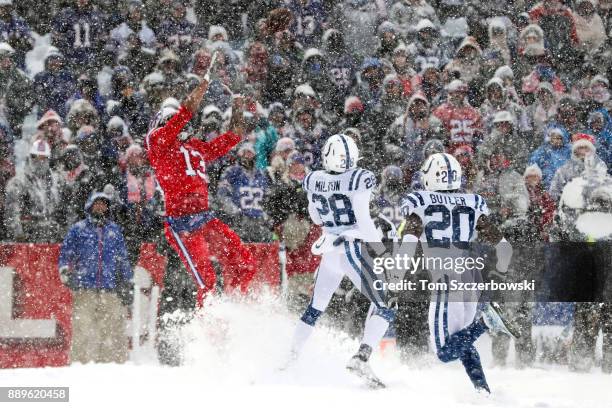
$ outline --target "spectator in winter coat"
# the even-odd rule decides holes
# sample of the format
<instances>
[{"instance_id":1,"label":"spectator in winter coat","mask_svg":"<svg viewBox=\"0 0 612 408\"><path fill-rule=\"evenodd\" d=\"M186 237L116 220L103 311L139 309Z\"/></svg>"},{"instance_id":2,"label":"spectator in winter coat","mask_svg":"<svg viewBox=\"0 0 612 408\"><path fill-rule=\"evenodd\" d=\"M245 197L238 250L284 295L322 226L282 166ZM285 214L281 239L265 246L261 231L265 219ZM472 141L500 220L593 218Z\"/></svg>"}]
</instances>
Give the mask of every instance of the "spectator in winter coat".
<instances>
[{"instance_id":1,"label":"spectator in winter coat","mask_svg":"<svg viewBox=\"0 0 612 408\"><path fill-rule=\"evenodd\" d=\"M25 167L9 180L6 187L5 222L8 233L10 239L20 242L58 242L63 234L64 225L60 200L61 180L57 173L50 169L49 163L51 155L51 148L45 140L36 140L31 146Z\"/></svg>"},{"instance_id":2,"label":"spectator in winter coat","mask_svg":"<svg viewBox=\"0 0 612 408\"><path fill-rule=\"evenodd\" d=\"M140 81L148 74L152 72L157 62L156 55L156 50L151 48L146 47L136 33L131 33L127 38L124 50L118 55L116 60L119 65L127 66L132 72L136 80Z\"/></svg>"},{"instance_id":3,"label":"spectator in winter coat","mask_svg":"<svg viewBox=\"0 0 612 408\"><path fill-rule=\"evenodd\" d=\"M572 15L576 28L576 33L579 41L578 48L582 51L588 54L594 52L604 44L607 38L606 31L602 20L600 16L597 12L597 0L578 0Z\"/></svg>"},{"instance_id":4,"label":"spectator in winter coat","mask_svg":"<svg viewBox=\"0 0 612 408\"><path fill-rule=\"evenodd\" d=\"M287 166L286 162L289 155L296 152L296 143L291 137L282 137L277 141L275 149L270 159L270 164L266 169L266 173L268 184L272 185L281 181L281 178L287 173Z\"/></svg>"},{"instance_id":5,"label":"spectator in winter coat","mask_svg":"<svg viewBox=\"0 0 612 408\"><path fill-rule=\"evenodd\" d=\"M569 144L569 138L565 132L561 129L551 127L545 131L544 141L541 146L536 149L531 155L529 159L529 164L537 165L541 169L542 175L542 183L545 190L548 190L556 172L564 163L570 159L571 151Z\"/></svg>"},{"instance_id":6,"label":"spectator in winter coat","mask_svg":"<svg viewBox=\"0 0 612 408\"><path fill-rule=\"evenodd\" d=\"M66 61L63 55L55 50L51 50L45 58L45 69L35 75L33 85L37 104L39 108L39 112L45 112L51 109L58 113L62 118L66 118L67 112L66 103L76 90L76 82L69 67L66 66Z\"/></svg>"},{"instance_id":7,"label":"spectator in winter coat","mask_svg":"<svg viewBox=\"0 0 612 408\"><path fill-rule=\"evenodd\" d=\"M142 148L138 145L131 145L126 152L126 168L123 174L123 182L120 187L120 197L122 205L118 222L122 225L130 263L133 267L137 263L142 243L155 241L158 233L162 230L161 220L156 211L157 207L156 184L155 178Z\"/></svg>"},{"instance_id":8,"label":"spectator in winter coat","mask_svg":"<svg viewBox=\"0 0 612 408\"><path fill-rule=\"evenodd\" d=\"M488 33L489 45L484 51L485 54L496 51L500 53L504 63L504 65L510 65L514 59L514 55L513 54L515 50L512 49L508 39L507 28L502 18L494 18L490 20L488 27Z\"/></svg>"},{"instance_id":9,"label":"spectator in winter coat","mask_svg":"<svg viewBox=\"0 0 612 408\"><path fill-rule=\"evenodd\" d=\"M579 39L577 34L576 25L571 10L563 4L561 0L545 0L535 5L529 12L529 16L532 23L537 24L541 27L544 33L545 42L546 46L555 59L559 59L559 62L566 63L574 57L575 46L579 45ZM566 67L571 71L570 66Z\"/></svg>"},{"instance_id":10,"label":"spectator in winter coat","mask_svg":"<svg viewBox=\"0 0 612 408\"><path fill-rule=\"evenodd\" d=\"M66 103L67 109L69 109L73 102L80 99L83 99L89 102L96 110L99 117L103 119L106 114L106 99L99 93L98 88L97 81L86 74L82 74L77 80L76 85L76 91Z\"/></svg>"},{"instance_id":11,"label":"spectator in winter coat","mask_svg":"<svg viewBox=\"0 0 612 408\"><path fill-rule=\"evenodd\" d=\"M556 171L550 186L549 193L554 200L558 201L565 185L574 178L579 176L586 172L590 172L594 174L606 174L608 170L606 165L596 153L595 140L592 135L579 133L572 136L571 153L571 158Z\"/></svg>"},{"instance_id":12,"label":"spectator in winter coat","mask_svg":"<svg viewBox=\"0 0 612 408\"><path fill-rule=\"evenodd\" d=\"M310 48L305 51L301 65L299 79L299 83L308 83L313 89L323 100L327 101L327 93L331 87L331 82L328 73L327 61L321 50L314 48Z\"/></svg>"},{"instance_id":13,"label":"spectator in winter coat","mask_svg":"<svg viewBox=\"0 0 612 408\"><path fill-rule=\"evenodd\" d=\"M529 148L524 136L518 133L516 129L516 119L512 113L503 110L496 113L493 119L493 130L478 147L478 164L480 168L484 168L492 155L497 155L501 154L510 160L510 167L516 171L521 171L525 166L529 152Z\"/></svg>"},{"instance_id":14,"label":"spectator in winter coat","mask_svg":"<svg viewBox=\"0 0 612 408\"><path fill-rule=\"evenodd\" d=\"M73 102L66 116L66 124L74 136L80 128L84 126L91 126L95 128L98 128L100 124L100 119L94 106L84 99L80 99Z\"/></svg>"},{"instance_id":15,"label":"spectator in winter coat","mask_svg":"<svg viewBox=\"0 0 612 408\"><path fill-rule=\"evenodd\" d=\"M365 113L368 114L376 109L383 92L383 82L385 75L382 64L378 58L366 58L361 67L358 84L357 85L357 95L363 103L365 108Z\"/></svg>"},{"instance_id":16,"label":"spectator in winter coat","mask_svg":"<svg viewBox=\"0 0 612 408\"><path fill-rule=\"evenodd\" d=\"M477 110L470 106L466 99L468 89L466 84L460 80L453 80L445 87L448 94L447 101L436 108L433 113L442 123L444 127L446 144L451 147L456 144L468 144L474 147L482 138L482 122L481 117Z\"/></svg>"},{"instance_id":17,"label":"spectator in winter coat","mask_svg":"<svg viewBox=\"0 0 612 408\"><path fill-rule=\"evenodd\" d=\"M391 125L397 117L404 113L407 99L403 95L403 89L402 84L395 74L388 74L383 81L383 92L378 109L377 114L373 116L371 121L375 134L379 135L386 134Z\"/></svg>"},{"instance_id":18,"label":"spectator in winter coat","mask_svg":"<svg viewBox=\"0 0 612 408\"><path fill-rule=\"evenodd\" d=\"M61 202L64 203L63 210L64 216L66 220L66 225L71 225L86 217L85 209L85 205L92 192L95 191L94 179L90 170L83 162L82 154L77 145L72 144L65 147L60 160L61 165L60 174L62 179Z\"/></svg>"},{"instance_id":19,"label":"spectator in winter coat","mask_svg":"<svg viewBox=\"0 0 612 408\"><path fill-rule=\"evenodd\" d=\"M17 68L14 61L15 50L7 43L3 41L0 45L0 100L2 100L2 108L0 111L0 121L9 126L13 134L19 136L21 135L21 126L25 117L30 111L34 103L34 95L31 82L23 71Z\"/></svg>"},{"instance_id":20,"label":"spectator in winter coat","mask_svg":"<svg viewBox=\"0 0 612 408\"><path fill-rule=\"evenodd\" d=\"M390 8L389 13L389 20L394 23L402 37L411 39L414 35L413 28L422 20L426 18L438 26L439 22L436 12L432 6L425 0L400 0L395 2Z\"/></svg>"},{"instance_id":21,"label":"spectator in winter coat","mask_svg":"<svg viewBox=\"0 0 612 408\"><path fill-rule=\"evenodd\" d=\"M608 168L608 172L612 170L612 119L609 114L605 109L600 109L590 114L588 120L588 133L593 134L596 140L596 145L595 145L598 155L606 164Z\"/></svg>"},{"instance_id":22,"label":"spectator in winter coat","mask_svg":"<svg viewBox=\"0 0 612 408\"><path fill-rule=\"evenodd\" d=\"M102 193L93 193L85 206L87 217L72 226L65 237L60 250L59 265L60 280L72 290L72 329L71 362L124 363L128 356L128 339L125 332L127 313L126 306L131 306L133 299L133 273L130 267L126 247L121 228L109 219L110 197Z\"/></svg>"},{"instance_id":23,"label":"spectator in winter coat","mask_svg":"<svg viewBox=\"0 0 612 408\"><path fill-rule=\"evenodd\" d=\"M295 111L294 116L293 126L295 130L294 138L296 142L296 148L304 157L306 166L313 169L319 169L321 166L321 149L329 134L328 130L321 122L316 119L315 110L308 108L302 108Z\"/></svg>"},{"instance_id":24,"label":"spectator in winter coat","mask_svg":"<svg viewBox=\"0 0 612 408\"><path fill-rule=\"evenodd\" d=\"M555 202L550 196L542 184L542 172L536 164L527 166L523 175L529 195L529 207L527 213L530 222L537 227L539 234L540 241L548 241L548 232L553 220L556 208Z\"/></svg>"},{"instance_id":25,"label":"spectator in winter coat","mask_svg":"<svg viewBox=\"0 0 612 408\"><path fill-rule=\"evenodd\" d=\"M385 151L391 147L398 148L403 152L406 164L413 170L416 170L424 158L420 156L423 147L426 142L432 139L440 139L443 126L437 117L431 115L429 102L422 93L417 92L409 99L405 113L397 117L390 127L385 136L384 141ZM392 153L386 151L385 155Z\"/></svg>"},{"instance_id":26,"label":"spectator in winter coat","mask_svg":"<svg viewBox=\"0 0 612 408\"><path fill-rule=\"evenodd\" d=\"M479 79L482 62L482 51L475 38L471 37L466 37L459 46L456 51L455 58L444 68L450 72L456 71L460 73L460 79L469 85L473 82Z\"/></svg>"},{"instance_id":27,"label":"spectator in winter coat","mask_svg":"<svg viewBox=\"0 0 612 408\"><path fill-rule=\"evenodd\" d=\"M533 68L537 63L538 59L546 53L544 41L544 33L541 27L536 24L530 24L521 31L519 35L518 46L518 54L513 69L516 74L517 78L522 78L531 72Z\"/></svg>"},{"instance_id":28,"label":"spectator in winter coat","mask_svg":"<svg viewBox=\"0 0 612 408\"><path fill-rule=\"evenodd\" d=\"M411 54L410 56L407 48L404 43L400 43L393 51L391 58L391 61L396 74L402 85L403 91L403 96L407 98L415 92L417 91L421 83L421 78L412 67L413 63Z\"/></svg>"},{"instance_id":29,"label":"spectator in winter coat","mask_svg":"<svg viewBox=\"0 0 612 408\"><path fill-rule=\"evenodd\" d=\"M179 57L181 61L181 66L185 66L195 51L198 40L202 37L195 25L186 18L186 7L183 1L179 0L172 0L169 9L166 10L170 13L164 13L165 17L156 31L158 40L163 47L173 50Z\"/></svg>"},{"instance_id":30,"label":"spectator in winter coat","mask_svg":"<svg viewBox=\"0 0 612 408\"><path fill-rule=\"evenodd\" d=\"M37 131L34 136L34 140L42 139L49 143L51 150L50 165L52 169L59 169L59 163L62 152L65 146L62 129L63 122L57 113L52 110L49 110L41 117L37 123Z\"/></svg>"},{"instance_id":31,"label":"spectator in winter coat","mask_svg":"<svg viewBox=\"0 0 612 408\"><path fill-rule=\"evenodd\" d=\"M394 23L388 21L384 21L378 26L377 33L379 41L379 45L374 55L376 58L390 60L394 50L401 42L399 35L398 30Z\"/></svg>"},{"instance_id":32,"label":"spectator in winter coat","mask_svg":"<svg viewBox=\"0 0 612 408\"><path fill-rule=\"evenodd\" d=\"M266 214L262 206L262 202L268 192L268 186L266 176L262 170L255 168L255 158L256 154L254 146L248 142L242 144L238 151L238 163L225 169L219 181L217 197L223 210L231 219L231 224L244 241L251 242L269 242L271 238L271 232L268 227Z\"/></svg>"},{"instance_id":33,"label":"spectator in winter coat","mask_svg":"<svg viewBox=\"0 0 612 408\"><path fill-rule=\"evenodd\" d=\"M349 96L352 88L356 80L357 61L346 46L342 32L336 29L327 29L323 35L322 40L322 48L327 61L327 74L330 80L330 87L327 91L327 104L326 109L334 111L337 116L341 115L342 108L345 98Z\"/></svg>"},{"instance_id":34,"label":"spectator in winter coat","mask_svg":"<svg viewBox=\"0 0 612 408\"><path fill-rule=\"evenodd\" d=\"M52 25L52 43L65 56L67 65L79 74L88 71L93 71L98 66L108 31L104 17L90 0L73 0L73 2L56 15Z\"/></svg>"},{"instance_id":35,"label":"spectator in winter coat","mask_svg":"<svg viewBox=\"0 0 612 408\"><path fill-rule=\"evenodd\" d=\"M14 12L12 0L5 0L0 3L0 38L3 38L15 51L14 59L16 66L21 69L25 69L25 55L33 48L34 40L30 28L24 19L23 19Z\"/></svg>"},{"instance_id":36,"label":"spectator in winter coat","mask_svg":"<svg viewBox=\"0 0 612 408\"><path fill-rule=\"evenodd\" d=\"M425 66L432 66L439 70L446 65L450 59L450 51L446 49L441 45L439 28L433 22L426 18L419 21L415 28L416 36L415 41L408 46L408 52L415 57L415 71L422 72Z\"/></svg>"},{"instance_id":37,"label":"spectator in winter coat","mask_svg":"<svg viewBox=\"0 0 612 408\"><path fill-rule=\"evenodd\" d=\"M516 132L527 137L529 136L524 134L532 129L531 128L526 112L521 106L514 102L508 97L508 93L502 79L493 77L487 84L485 93L486 97L484 103L480 106L479 110L483 120L485 133L490 134L493 129L493 121L496 114L501 111L508 111L513 115L516 121Z\"/></svg>"},{"instance_id":38,"label":"spectator in winter coat","mask_svg":"<svg viewBox=\"0 0 612 408\"><path fill-rule=\"evenodd\" d=\"M102 191L107 184L111 184L117 190L121 179L117 163L117 158L112 149L109 141L104 138L102 132L92 126L84 125L76 133L75 142L82 154L83 162L89 169L93 191Z\"/></svg>"},{"instance_id":39,"label":"spectator in winter coat","mask_svg":"<svg viewBox=\"0 0 612 408\"><path fill-rule=\"evenodd\" d=\"M538 86L534 103L533 103L527 107L527 113L534 131L534 141L538 140L538 136L542 135L549 122L554 121L556 117L558 108L556 98L556 93L549 82L541 82Z\"/></svg>"},{"instance_id":40,"label":"spectator in winter coat","mask_svg":"<svg viewBox=\"0 0 612 408\"><path fill-rule=\"evenodd\" d=\"M286 104L290 103L291 97L290 90L295 82L299 69L302 60L301 55L301 51L298 46L293 35L289 31L285 31L275 36L273 45L270 50L270 55L268 84L266 87L266 98L272 101Z\"/></svg>"},{"instance_id":41,"label":"spectator in winter coat","mask_svg":"<svg viewBox=\"0 0 612 408\"><path fill-rule=\"evenodd\" d=\"M287 6L292 15L292 21L289 28L290 32L294 34L297 41L301 43L305 48L318 46L326 19L325 11L323 5L323 1L317 0L290 0L286 2Z\"/></svg>"},{"instance_id":42,"label":"spectator in winter coat","mask_svg":"<svg viewBox=\"0 0 612 408\"><path fill-rule=\"evenodd\" d=\"M308 201L306 193L301 186L307 171L305 167L303 158L298 152L294 151L287 156L284 173L270 187L269 192L263 200L263 207L270 218L274 231L285 244L288 250L294 250L302 245L311 228L311 224L308 215Z\"/></svg>"},{"instance_id":43,"label":"spectator in winter coat","mask_svg":"<svg viewBox=\"0 0 612 408\"><path fill-rule=\"evenodd\" d=\"M110 38L112 47L117 55L127 52L129 39L132 34L136 35L143 46L152 49L156 47L156 38L154 33L147 23L143 15L144 9L143 3L139 0L130 0L127 6L127 13L125 21L110 31Z\"/></svg>"},{"instance_id":44,"label":"spectator in winter coat","mask_svg":"<svg viewBox=\"0 0 612 408\"><path fill-rule=\"evenodd\" d=\"M125 120L130 134L137 140L142 140L148 131L148 127L151 115L150 109L142 93L138 91L132 75L126 67L123 67L126 70L125 77L119 69L122 67L116 67L114 73L118 75L113 75L113 82L116 93L115 98L119 102L110 113L111 116L118 116Z\"/></svg>"}]
</instances>

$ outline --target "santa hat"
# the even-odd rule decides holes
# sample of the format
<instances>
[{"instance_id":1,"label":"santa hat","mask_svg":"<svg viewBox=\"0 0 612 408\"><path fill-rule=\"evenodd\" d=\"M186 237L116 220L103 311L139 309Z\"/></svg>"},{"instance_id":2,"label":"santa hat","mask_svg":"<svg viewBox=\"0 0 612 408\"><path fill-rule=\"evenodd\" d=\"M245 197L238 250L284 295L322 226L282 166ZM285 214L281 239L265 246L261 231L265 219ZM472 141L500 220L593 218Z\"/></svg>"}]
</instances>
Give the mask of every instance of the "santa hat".
<instances>
[{"instance_id":1,"label":"santa hat","mask_svg":"<svg viewBox=\"0 0 612 408\"><path fill-rule=\"evenodd\" d=\"M345 114L354 112L355 110L362 112L366 109L365 108L361 100L356 96L350 96L346 98L344 105L344 112Z\"/></svg>"},{"instance_id":2,"label":"santa hat","mask_svg":"<svg viewBox=\"0 0 612 408\"><path fill-rule=\"evenodd\" d=\"M408 102L408 107L410 107L416 100L420 100L426 103L427 107L428 106L430 105L428 100L424 93L420 91L417 91L411 96Z\"/></svg>"},{"instance_id":3,"label":"santa hat","mask_svg":"<svg viewBox=\"0 0 612 408\"><path fill-rule=\"evenodd\" d=\"M37 129L39 129L45 124L53 121L58 122L62 126L63 122L61 118L54 110L50 109L50 110L46 111L42 117L41 117L37 123Z\"/></svg>"},{"instance_id":4,"label":"santa hat","mask_svg":"<svg viewBox=\"0 0 612 408\"><path fill-rule=\"evenodd\" d=\"M538 176L541 180L543 176L540 168L537 164L533 164L528 166L527 166L524 172L523 177L526 178L529 176L534 175Z\"/></svg>"},{"instance_id":5,"label":"santa hat","mask_svg":"<svg viewBox=\"0 0 612 408\"><path fill-rule=\"evenodd\" d=\"M470 47L474 48L477 52L478 54L482 54L482 50L479 45L475 38L471 36L469 36L464 39L457 49L456 53L460 53L459 52L466 47Z\"/></svg>"},{"instance_id":6,"label":"santa hat","mask_svg":"<svg viewBox=\"0 0 612 408\"><path fill-rule=\"evenodd\" d=\"M595 152L595 138L591 135L583 133L577 133L572 136L572 152L575 152L576 148L584 146Z\"/></svg>"}]
</instances>

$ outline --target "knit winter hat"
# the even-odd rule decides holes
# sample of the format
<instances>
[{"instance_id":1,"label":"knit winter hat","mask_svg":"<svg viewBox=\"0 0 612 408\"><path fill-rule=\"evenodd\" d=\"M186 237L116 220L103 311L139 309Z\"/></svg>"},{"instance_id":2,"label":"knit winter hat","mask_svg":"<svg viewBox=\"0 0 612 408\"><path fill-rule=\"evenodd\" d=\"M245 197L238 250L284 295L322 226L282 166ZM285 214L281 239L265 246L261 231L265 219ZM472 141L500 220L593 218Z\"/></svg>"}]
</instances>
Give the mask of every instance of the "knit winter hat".
<instances>
[{"instance_id":1,"label":"knit winter hat","mask_svg":"<svg viewBox=\"0 0 612 408\"><path fill-rule=\"evenodd\" d=\"M357 111L364 112L365 108L361 100L356 96L350 96L346 98L344 105L344 112L345 114Z\"/></svg>"},{"instance_id":2,"label":"knit winter hat","mask_svg":"<svg viewBox=\"0 0 612 408\"><path fill-rule=\"evenodd\" d=\"M572 135L572 154L578 147L587 146L591 151L595 152L595 138L591 135L584 133L577 133Z\"/></svg>"},{"instance_id":3,"label":"knit winter hat","mask_svg":"<svg viewBox=\"0 0 612 408\"><path fill-rule=\"evenodd\" d=\"M534 175L538 176L541 180L543 176L540 168L537 164L533 164L528 166L527 166L524 172L523 177L526 178L529 176Z\"/></svg>"},{"instance_id":4,"label":"knit winter hat","mask_svg":"<svg viewBox=\"0 0 612 408\"><path fill-rule=\"evenodd\" d=\"M54 110L50 109L50 110L46 111L37 123L37 129L39 129L45 124L53 121L58 122L61 126L63 122L61 118Z\"/></svg>"}]
</instances>

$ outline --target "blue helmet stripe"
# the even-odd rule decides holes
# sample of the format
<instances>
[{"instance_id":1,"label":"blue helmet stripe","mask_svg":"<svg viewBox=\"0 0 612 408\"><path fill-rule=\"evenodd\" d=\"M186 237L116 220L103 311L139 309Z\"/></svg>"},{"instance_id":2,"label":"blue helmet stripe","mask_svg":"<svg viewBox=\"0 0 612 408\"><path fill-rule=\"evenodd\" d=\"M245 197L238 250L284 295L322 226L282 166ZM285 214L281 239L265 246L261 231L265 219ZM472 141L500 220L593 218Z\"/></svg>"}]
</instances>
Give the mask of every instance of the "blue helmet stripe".
<instances>
[{"instance_id":1,"label":"blue helmet stripe","mask_svg":"<svg viewBox=\"0 0 612 408\"><path fill-rule=\"evenodd\" d=\"M345 135L339 134L339 136L341 139L344 145L346 153L346 170L349 170L350 166L350 162L351 162L349 150L347 142L344 136Z\"/></svg>"},{"instance_id":2,"label":"blue helmet stripe","mask_svg":"<svg viewBox=\"0 0 612 408\"><path fill-rule=\"evenodd\" d=\"M451 171L452 171L450 162L446 154L442 153L442 157L443 156L447 166L447 173L448 186L450 190L452 184Z\"/></svg>"}]
</instances>

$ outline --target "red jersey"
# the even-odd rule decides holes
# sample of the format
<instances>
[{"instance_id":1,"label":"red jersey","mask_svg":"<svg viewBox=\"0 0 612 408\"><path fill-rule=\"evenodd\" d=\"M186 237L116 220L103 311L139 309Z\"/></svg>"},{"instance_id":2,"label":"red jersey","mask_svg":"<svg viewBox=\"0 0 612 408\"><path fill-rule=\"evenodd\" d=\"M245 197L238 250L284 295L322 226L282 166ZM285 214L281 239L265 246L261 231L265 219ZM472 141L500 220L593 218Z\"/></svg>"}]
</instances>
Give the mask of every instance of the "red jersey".
<instances>
[{"instance_id":1,"label":"red jersey","mask_svg":"<svg viewBox=\"0 0 612 408\"><path fill-rule=\"evenodd\" d=\"M482 123L480 114L473 107L466 105L457 108L448 102L441 105L433 111L433 115L437 117L442 123L447 133L450 147L459 144L467 144L473 147L474 144L481 135L482 131Z\"/></svg>"},{"instance_id":2,"label":"red jersey","mask_svg":"<svg viewBox=\"0 0 612 408\"><path fill-rule=\"evenodd\" d=\"M179 134L192 117L191 112L182 105L178 112L162 127L151 131L147 136L145 143L149 161L155 172L158 181L165 195L166 215L171 216L183 216L208 210L208 189L205 171L206 162L212 161L224 155L241 141L240 136L228 131L210 142L206 142L195 138L184 141L180 140Z\"/></svg>"}]
</instances>

